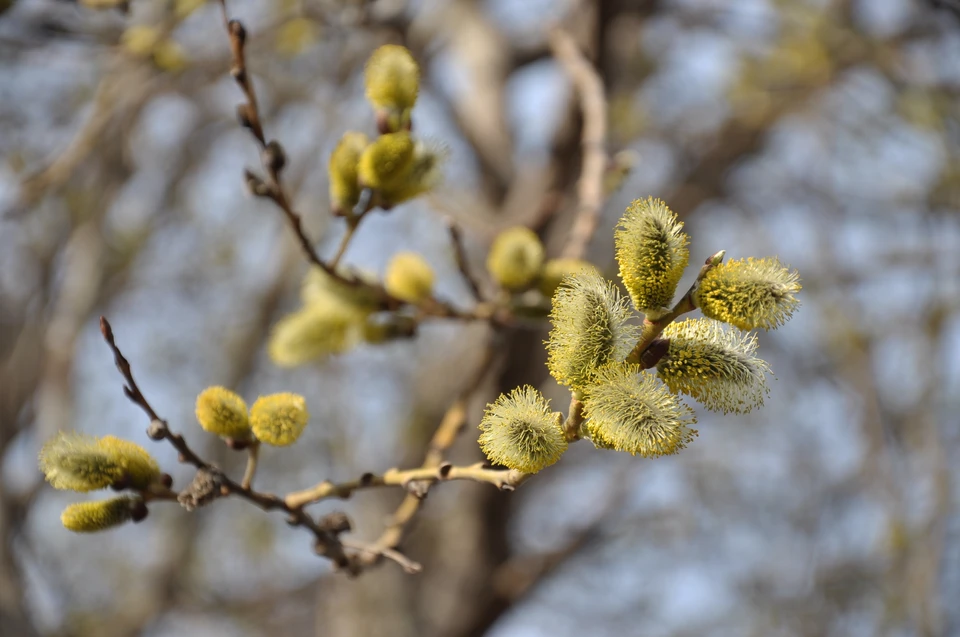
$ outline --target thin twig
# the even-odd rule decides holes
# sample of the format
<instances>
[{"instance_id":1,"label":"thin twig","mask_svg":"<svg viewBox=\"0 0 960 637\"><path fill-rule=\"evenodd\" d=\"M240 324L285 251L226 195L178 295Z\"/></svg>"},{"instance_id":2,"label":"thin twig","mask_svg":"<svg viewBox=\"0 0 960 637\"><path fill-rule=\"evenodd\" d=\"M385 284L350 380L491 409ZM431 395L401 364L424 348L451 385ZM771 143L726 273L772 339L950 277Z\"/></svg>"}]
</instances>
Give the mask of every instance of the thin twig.
<instances>
[{"instance_id":1,"label":"thin twig","mask_svg":"<svg viewBox=\"0 0 960 637\"><path fill-rule=\"evenodd\" d=\"M281 510L289 515L289 522L295 526L302 526L310 530L315 536L315 550L330 559L341 568L353 568L353 562L345 552L337 534L320 527L314 519L302 510L289 507L283 499L271 494L261 493L245 487L226 476L215 466L205 461L190 448L183 436L170 430L167 422L160 418L142 393L133 376L130 364L117 346L111 325L106 318L101 316L100 321L101 333L114 354L116 366L125 380L124 395L144 411L151 420L147 433L152 440L166 440L178 451L180 462L194 465L198 470L216 474L222 487L223 495L235 494L265 510Z\"/></svg>"},{"instance_id":2,"label":"thin twig","mask_svg":"<svg viewBox=\"0 0 960 637\"><path fill-rule=\"evenodd\" d=\"M653 321L645 318L640 338L626 360L631 363L639 363L648 368L656 364L656 359L650 362L644 361L642 357L644 353L670 323L682 315L696 309L693 296L706 273L721 263L726 251L719 251L706 260L693 284L668 313Z\"/></svg>"},{"instance_id":3,"label":"thin twig","mask_svg":"<svg viewBox=\"0 0 960 637\"><path fill-rule=\"evenodd\" d=\"M583 119L582 145L583 161L578 186L578 211L568 240L562 255L568 258L582 258L598 224L604 198L603 179L608 159L604 146L606 138L607 122L607 108L602 79L596 70L584 56L571 35L559 27L553 27L548 36L550 46L554 56L565 69L573 82L580 96Z\"/></svg>"},{"instance_id":4,"label":"thin twig","mask_svg":"<svg viewBox=\"0 0 960 637\"><path fill-rule=\"evenodd\" d=\"M252 487L253 480L257 471L260 447L261 443L258 441L253 441L247 448L247 462L241 484L242 487L249 489Z\"/></svg>"},{"instance_id":5,"label":"thin twig","mask_svg":"<svg viewBox=\"0 0 960 637\"><path fill-rule=\"evenodd\" d=\"M480 288L479 283L469 270L462 232L459 226L451 219L448 216L445 220L454 250L455 260L461 274L468 285L473 296L476 301L482 303L484 300Z\"/></svg>"}]
</instances>

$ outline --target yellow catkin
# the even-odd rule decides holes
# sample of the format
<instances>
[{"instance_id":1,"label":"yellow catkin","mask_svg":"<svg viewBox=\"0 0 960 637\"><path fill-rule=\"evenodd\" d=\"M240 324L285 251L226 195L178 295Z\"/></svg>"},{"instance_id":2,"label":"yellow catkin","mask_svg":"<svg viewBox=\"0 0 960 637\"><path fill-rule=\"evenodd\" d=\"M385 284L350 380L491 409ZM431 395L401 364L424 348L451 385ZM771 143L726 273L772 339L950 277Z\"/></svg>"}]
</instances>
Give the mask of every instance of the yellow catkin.
<instances>
[{"instance_id":1,"label":"yellow catkin","mask_svg":"<svg viewBox=\"0 0 960 637\"><path fill-rule=\"evenodd\" d=\"M555 463L567 449L568 443L562 430L562 415L550 411L548 401L532 386L525 386L500 396L494 403L489 404L479 426L482 432L479 439L480 447L491 462L525 473L535 473Z\"/></svg>"},{"instance_id":2,"label":"yellow catkin","mask_svg":"<svg viewBox=\"0 0 960 637\"><path fill-rule=\"evenodd\" d=\"M745 413L762 405L767 392L766 376L770 371L768 363L754 356L757 346L757 336L723 328L722 323L709 319L690 319L670 324L661 335L669 340L669 349L657 365L658 375L672 391L689 395L709 410L724 412Z\"/></svg>"},{"instance_id":3,"label":"yellow catkin","mask_svg":"<svg viewBox=\"0 0 960 637\"><path fill-rule=\"evenodd\" d=\"M299 310L281 319L273 328L268 343L268 354L275 364L284 367L294 367L347 351L362 341L364 324L368 312L332 298L328 303L311 303Z\"/></svg>"},{"instance_id":4,"label":"yellow catkin","mask_svg":"<svg viewBox=\"0 0 960 637\"><path fill-rule=\"evenodd\" d=\"M689 261L688 239L674 213L660 199L635 200L626 210L620 221L615 234L616 256L620 270L620 275L637 309L653 320L669 310L677 286Z\"/></svg>"},{"instance_id":5,"label":"yellow catkin","mask_svg":"<svg viewBox=\"0 0 960 637\"><path fill-rule=\"evenodd\" d=\"M698 433L689 426L696 422L692 411L684 405L654 375L644 372L639 366L622 363L613 363L598 370L592 382L584 388L584 413L588 435L598 448L612 449L646 457L653 457L674 454L686 446Z\"/></svg>"},{"instance_id":6,"label":"yellow catkin","mask_svg":"<svg viewBox=\"0 0 960 637\"><path fill-rule=\"evenodd\" d=\"M435 188L442 182L443 176L442 168L448 153L446 148L439 145L417 141L414 145L414 149L410 169L405 178L381 187L380 192L382 204L391 206L404 202L429 192Z\"/></svg>"},{"instance_id":7,"label":"yellow catkin","mask_svg":"<svg viewBox=\"0 0 960 637\"><path fill-rule=\"evenodd\" d=\"M621 296L617 288L594 270L585 270L565 278L554 296L550 316L552 327L547 343L549 372L559 383L576 388L589 381L595 371L604 364L624 359L634 346L639 335L639 328L628 323L631 313L627 300Z\"/></svg>"},{"instance_id":8,"label":"yellow catkin","mask_svg":"<svg viewBox=\"0 0 960 637\"><path fill-rule=\"evenodd\" d=\"M415 304L422 302L431 296L435 278L434 272L430 265L421 255L411 252L401 252L394 256L388 265L384 280L385 289L393 296L404 301Z\"/></svg>"},{"instance_id":9,"label":"yellow catkin","mask_svg":"<svg viewBox=\"0 0 960 637\"><path fill-rule=\"evenodd\" d=\"M795 296L801 289L797 272L791 271L774 258L747 258L719 264L707 272L693 296L694 302L707 317L730 324L744 330L760 328L773 329L785 323L800 304Z\"/></svg>"},{"instance_id":10,"label":"yellow catkin","mask_svg":"<svg viewBox=\"0 0 960 637\"><path fill-rule=\"evenodd\" d=\"M303 396L291 393L278 393L259 398L250 409L250 418L253 431L258 440L274 446L287 446L295 443L302 433L309 419L309 413L306 407L306 402Z\"/></svg>"},{"instance_id":11,"label":"yellow catkin","mask_svg":"<svg viewBox=\"0 0 960 637\"><path fill-rule=\"evenodd\" d=\"M122 486L140 489L146 488L160 476L159 465L140 445L108 435L100 439L82 434L61 432L42 447L39 457L39 465L47 480L54 488L84 492L115 486Z\"/></svg>"},{"instance_id":12,"label":"yellow catkin","mask_svg":"<svg viewBox=\"0 0 960 637\"><path fill-rule=\"evenodd\" d=\"M66 529L79 533L86 533L102 531L123 524L132 519L136 507L142 507L143 501L139 498L124 496L106 500L77 503L67 506L61 514L61 522Z\"/></svg>"},{"instance_id":13,"label":"yellow catkin","mask_svg":"<svg viewBox=\"0 0 960 637\"><path fill-rule=\"evenodd\" d=\"M370 188L387 190L400 187L410 175L413 166L414 144L408 132L399 132L382 135L366 147L361 155L359 163L359 180L362 185Z\"/></svg>"},{"instance_id":14,"label":"yellow catkin","mask_svg":"<svg viewBox=\"0 0 960 637\"><path fill-rule=\"evenodd\" d=\"M499 234L492 244L487 260L487 269L501 286L509 290L521 290L533 283L539 275L544 262L545 254L544 248L536 233L526 227L513 227Z\"/></svg>"},{"instance_id":15,"label":"yellow catkin","mask_svg":"<svg viewBox=\"0 0 960 637\"><path fill-rule=\"evenodd\" d=\"M366 97L376 109L386 112L391 123L389 129L394 131L409 127L410 115L418 96L419 86L419 67L410 52L405 47L397 45L383 45L373 52L366 65L365 72Z\"/></svg>"},{"instance_id":16,"label":"yellow catkin","mask_svg":"<svg viewBox=\"0 0 960 637\"><path fill-rule=\"evenodd\" d=\"M250 426L246 403L239 395L221 386L211 386L202 391L197 398L195 411L198 422L204 430L219 436L236 439L244 439L250 436Z\"/></svg>"},{"instance_id":17,"label":"yellow catkin","mask_svg":"<svg viewBox=\"0 0 960 637\"><path fill-rule=\"evenodd\" d=\"M368 138L364 133L353 131L346 131L330 155L328 166L329 187L331 206L334 212L338 214L345 214L351 211L356 205L359 199L361 188L359 184L358 167L361 155L370 142Z\"/></svg>"}]
</instances>

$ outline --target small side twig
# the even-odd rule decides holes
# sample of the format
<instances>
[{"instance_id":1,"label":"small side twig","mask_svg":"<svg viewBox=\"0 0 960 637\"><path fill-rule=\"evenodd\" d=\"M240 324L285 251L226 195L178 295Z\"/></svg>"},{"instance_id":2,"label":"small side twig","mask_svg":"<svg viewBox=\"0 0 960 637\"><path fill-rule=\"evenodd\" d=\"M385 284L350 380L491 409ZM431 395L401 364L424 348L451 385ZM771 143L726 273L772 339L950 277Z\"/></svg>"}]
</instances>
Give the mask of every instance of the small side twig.
<instances>
[{"instance_id":1,"label":"small side twig","mask_svg":"<svg viewBox=\"0 0 960 637\"><path fill-rule=\"evenodd\" d=\"M626 360L630 363L639 363L645 368L649 368L656 364L660 357L652 357L645 360L643 355L655 342L666 327L680 316L696 309L693 296L705 274L721 262L726 252L722 250L714 254L706 260L693 284L668 313L653 321L645 318L642 329L641 336Z\"/></svg>"},{"instance_id":2,"label":"small side twig","mask_svg":"<svg viewBox=\"0 0 960 637\"><path fill-rule=\"evenodd\" d=\"M261 443L258 441L253 441L247 448L247 462L241 484L243 488L251 489L258 466L259 453Z\"/></svg>"},{"instance_id":3,"label":"small side twig","mask_svg":"<svg viewBox=\"0 0 960 637\"><path fill-rule=\"evenodd\" d=\"M481 303L484 301L478 281L476 279L469 270L462 232L459 226L451 218L445 218L445 222L449 233L454 250L455 261L460 272L465 281L468 285L473 296L476 301Z\"/></svg>"},{"instance_id":4,"label":"small side twig","mask_svg":"<svg viewBox=\"0 0 960 637\"><path fill-rule=\"evenodd\" d=\"M602 79L596 70L584 56L571 35L560 27L553 27L548 34L549 43L554 56L570 76L580 96L583 119L582 147L583 159L580 178L577 185L578 197L578 212L562 255L567 258L582 258L587 246L597 227L604 198L603 179L608 159L604 146L606 138L607 123L606 114L607 108Z\"/></svg>"}]
</instances>

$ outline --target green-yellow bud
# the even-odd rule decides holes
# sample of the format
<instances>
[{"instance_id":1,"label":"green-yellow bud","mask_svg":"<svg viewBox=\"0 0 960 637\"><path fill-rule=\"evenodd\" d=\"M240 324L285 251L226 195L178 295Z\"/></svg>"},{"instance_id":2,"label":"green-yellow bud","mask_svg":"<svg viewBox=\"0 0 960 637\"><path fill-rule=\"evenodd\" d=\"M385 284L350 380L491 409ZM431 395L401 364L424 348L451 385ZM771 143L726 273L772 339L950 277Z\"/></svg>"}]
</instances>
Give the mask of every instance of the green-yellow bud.
<instances>
[{"instance_id":1,"label":"green-yellow bud","mask_svg":"<svg viewBox=\"0 0 960 637\"><path fill-rule=\"evenodd\" d=\"M109 435L99 439L82 434L61 432L42 447L39 458L39 465L47 480L55 488L84 492L113 486L144 489L160 477L159 465L141 446Z\"/></svg>"},{"instance_id":2,"label":"green-yellow bud","mask_svg":"<svg viewBox=\"0 0 960 637\"><path fill-rule=\"evenodd\" d=\"M539 276L545 257L544 247L536 234L528 228L518 226L506 230L498 235L492 244L487 260L487 269L501 286L509 290L520 290L528 286Z\"/></svg>"},{"instance_id":3,"label":"green-yellow bud","mask_svg":"<svg viewBox=\"0 0 960 637\"><path fill-rule=\"evenodd\" d=\"M429 264L421 255L411 252L401 252L394 256L388 265L384 280L385 289L393 296L404 301L414 304L420 303L431 296L435 275L433 270Z\"/></svg>"},{"instance_id":4,"label":"green-yellow bud","mask_svg":"<svg viewBox=\"0 0 960 637\"><path fill-rule=\"evenodd\" d=\"M596 271L596 267L587 261L579 259L564 258L548 260L543 267L538 284L538 288L543 295L548 298L552 298L562 281L565 277L582 271Z\"/></svg>"},{"instance_id":5,"label":"green-yellow bud","mask_svg":"<svg viewBox=\"0 0 960 637\"><path fill-rule=\"evenodd\" d=\"M409 127L411 111L415 104L419 89L419 67L410 52L405 47L397 45L384 45L375 50L367 62L365 73L366 96L376 109L385 113L390 123L388 130L395 131Z\"/></svg>"},{"instance_id":6,"label":"green-yellow bud","mask_svg":"<svg viewBox=\"0 0 960 637\"><path fill-rule=\"evenodd\" d=\"M655 320L668 311L677 286L687 265L689 257L688 238L682 231L683 224L662 200L649 198L645 200L635 200L626 210L620 221L615 234L616 254L622 280L630 295L635 307L651 320Z\"/></svg>"},{"instance_id":7,"label":"green-yellow bud","mask_svg":"<svg viewBox=\"0 0 960 637\"><path fill-rule=\"evenodd\" d=\"M401 187L412 172L414 152L414 144L408 132L399 132L382 135L366 147L361 155L359 165L359 180L363 186L381 190L388 190Z\"/></svg>"},{"instance_id":8,"label":"green-yellow bud","mask_svg":"<svg viewBox=\"0 0 960 637\"><path fill-rule=\"evenodd\" d=\"M364 133L353 131L346 131L332 152L328 164L328 172L331 207L335 214L345 214L351 211L357 204L361 190L359 183L358 168L361 155L370 141Z\"/></svg>"},{"instance_id":9,"label":"green-yellow bud","mask_svg":"<svg viewBox=\"0 0 960 637\"><path fill-rule=\"evenodd\" d=\"M640 366L623 363L613 363L598 370L592 382L584 388L584 413L587 433L598 448L612 449L646 457L674 454L686 446L698 433L688 426L696 422L691 410L680 402L656 377L643 371Z\"/></svg>"},{"instance_id":10,"label":"green-yellow bud","mask_svg":"<svg viewBox=\"0 0 960 637\"><path fill-rule=\"evenodd\" d=\"M386 206L392 206L414 198L432 190L442 181L443 175L442 168L447 155L446 147L417 141L414 145L414 150L410 170L404 179L384 186L380 190L381 202Z\"/></svg>"},{"instance_id":11,"label":"green-yellow bud","mask_svg":"<svg viewBox=\"0 0 960 637\"><path fill-rule=\"evenodd\" d=\"M480 424L481 433L479 441L482 450L490 461L524 473L535 473L555 463L569 446L562 429L562 416L558 413L551 413L549 403L537 390L530 386L524 386L501 396L492 404L488 405Z\"/></svg>"},{"instance_id":12,"label":"green-yellow bud","mask_svg":"<svg viewBox=\"0 0 960 637\"><path fill-rule=\"evenodd\" d=\"M138 497L123 496L106 500L77 503L67 506L61 514L61 522L66 529L79 533L97 532L121 525L131 520L140 521L146 516L147 511L142 499Z\"/></svg>"},{"instance_id":13,"label":"green-yellow bud","mask_svg":"<svg viewBox=\"0 0 960 637\"><path fill-rule=\"evenodd\" d=\"M293 313L282 318L273 328L268 344L268 353L273 362L282 367L294 367L335 354L347 351L363 340L363 324L369 312L363 311L332 298L328 303L312 303Z\"/></svg>"},{"instance_id":14,"label":"green-yellow bud","mask_svg":"<svg viewBox=\"0 0 960 637\"><path fill-rule=\"evenodd\" d=\"M553 299L550 317L553 326L547 343L549 372L559 383L577 388L589 381L595 371L604 364L624 360L637 341L640 329L628 323L631 313L627 300L621 296L616 287L595 271L584 270L564 278Z\"/></svg>"},{"instance_id":15,"label":"green-yellow bud","mask_svg":"<svg viewBox=\"0 0 960 637\"><path fill-rule=\"evenodd\" d=\"M246 403L239 395L221 386L211 386L202 391L197 397L195 413L198 421L203 429L213 434L227 438L240 439L247 439L250 433L250 426Z\"/></svg>"},{"instance_id":16,"label":"green-yellow bud","mask_svg":"<svg viewBox=\"0 0 960 637\"><path fill-rule=\"evenodd\" d=\"M278 393L259 398L250 409L250 418L253 431L259 441L275 446L287 446L295 443L302 433L309 419L309 415L304 397L300 395L291 393Z\"/></svg>"},{"instance_id":17,"label":"green-yellow bud","mask_svg":"<svg viewBox=\"0 0 960 637\"><path fill-rule=\"evenodd\" d=\"M694 303L705 316L731 324L743 330L759 328L773 329L785 323L800 304L794 295L801 290L798 273L787 268L774 258L749 258L718 264L705 274L693 296Z\"/></svg>"},{"instance_id":18,"label":"green-yellow bud","mask_svg":"<svg viewBox=\"0 0 960 637\"><path fill-rule=\"evenodd\" d=\"M724 328L721 323L708 319L690 319L668 325L661 336L670 340L668 351L657 365L658 375L672 391L687 394L709 409L715 411L745 413L763 404L764 397L769 391L766 385L766 374L770 372L769 364L753 355L758 347L756 336Z\"/></svg>"},{"instance_id":19,"label":"green-yellow bud","mask_svg":"<svg viewBox=\"0 0 960 637\"><path fill-rule=\"evenodd\" d=\"M350 272L350 276L358 278L361 283L357 285L352 285L332 276L319 267L312 267L305 275L301 288L301 300L306 305L333 303L340 303L354 308L359 312L368 313L376 311L379 307L380 298L376 288L377 282L376 277L365 273ZM339 273L343 273L344 268L338 268Z\"/></svg>"}]
</instances>

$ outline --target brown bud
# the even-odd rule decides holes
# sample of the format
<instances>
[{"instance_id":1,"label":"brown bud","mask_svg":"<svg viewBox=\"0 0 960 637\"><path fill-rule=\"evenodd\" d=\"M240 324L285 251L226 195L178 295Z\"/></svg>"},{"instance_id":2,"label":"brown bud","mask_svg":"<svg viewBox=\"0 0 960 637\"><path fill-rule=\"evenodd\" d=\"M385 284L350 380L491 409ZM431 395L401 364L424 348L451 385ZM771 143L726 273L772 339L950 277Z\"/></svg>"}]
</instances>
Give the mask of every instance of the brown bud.
<instances>
[{"instance_id":1,"label":"brown bud","mask_svg":"<svg viewBox=\"0 0 960 637\"><path fill-rule=\"evenodd\" d=\"M228 28L230 35L236 39L240 43L241 47L245 42L247 33L245 28L239 20L235 19L231 19L228 23Z\"/></svg>"},{"instance_id":2,"label":"brown bud","mask_svg":"<svg viewBox=\"0 0 960 637\"><path fill-rule=\"evenodd\" d=\"M652 369L668 352L670 343L669 339L658 338L653 340L640 356L640 364L645 369Z\"/></svg>"},{"instance_id":3,"label":"brown bud","mask_svg":"<svg viewBox=\"0 0 960 637\"><path fill-rule=\"evenodd\" d=\"M141 521L147 517L148 511L146 504L141 500L136 500L131 503L131 520L136 523Z\"/></svg>"},{"instance_id":4,"label":"brown bud","mask_svg":"<svg viewBox=\"0 0 960 637\"><path fill-rule=\"evenodd\" d=\"M286 162L286 157L285 152L281 144L278 141L274 140L269 142L262 152L262 161L264 165L270 173L275 175L281 171L284 167Z\"/></svg>"}]
</instances>

